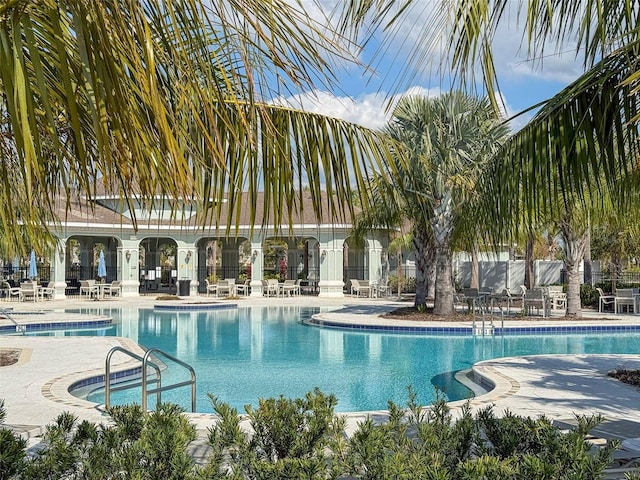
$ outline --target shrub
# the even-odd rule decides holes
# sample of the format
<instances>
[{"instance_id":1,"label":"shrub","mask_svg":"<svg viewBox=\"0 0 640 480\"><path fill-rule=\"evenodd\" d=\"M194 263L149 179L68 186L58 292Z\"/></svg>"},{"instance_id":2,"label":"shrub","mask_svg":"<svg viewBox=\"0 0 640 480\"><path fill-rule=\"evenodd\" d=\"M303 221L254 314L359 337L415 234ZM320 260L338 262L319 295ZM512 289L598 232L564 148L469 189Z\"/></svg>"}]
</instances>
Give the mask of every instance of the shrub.
<instances>
[{"instance_id":1,"label":"shrub","mask_svg":"<svg viewBox=\"0 0 640 480\"><path fill-rule=\"evenodd\" d=\"M597 308L599 300L599 294L597 290L589 284L581 284L580 289L580 293L581 305L584 307L593 307Z\"/></svg>"},{"instance_id":2,"label":"shrub","mask_svg":"<svg viewBox=\"0 0 640 480\"><path fill-rule=\"evenodd\" d=\"M316 389L301 399L272 398L260 400L258 408L245 407L248 425L242 425L237 410L209 395L219 419L209 430L210 458L205 466L195 466L186 449L195 438L195 430L177 406L163 403L153 412L143 412L139 406L115 407L109 410L114 425L107 426L81 422L69 413L62 414L46 430L42 440L43 446L33 459L24 459L25 443L6 430L0 428L0 478L39 479L100 479L107 478L212 480L225 478L272 480L298 479L325 480L349 477L355 480L394 479L410 480L481 479L549 479L560 480L601 478L616 445L612 443L594 450L586 435L602 420L599 416L577 417L578 427L568 433L560 432L545 416L535 419L520 417L508 411L499 419L490 406L473 415L469 402L464 405L454 419L446 402L441 397L427 410L417 403L415 394L411 389L406 409L389 402L389 416L386 422L369 418L361 423L349 439L344 436L345 420L333 414L337 399ZM0 402L0 423L5 414Z\"/></svg>"},{"instance_id":3,"label":"shrub","mask_svg":"<svg viewBox=\"0 0 640 480\"><path fill-rule=\"evenodd\" d=\"M220 421L209 430L209 443L215 453L208 468L219 472L225 459L229 469L241 478L280 479L319 479L336 478L341 471L340 462L333 461L332 452L340 451L344 420L334 416L333 410L338 400L332 395L325 395L316 389L301 399L290 400L283 397L260 400L258 408L245 407L253 436L240 428L240 419L237 410L209 394L215 412L220 416Z\"/></svg>"},{"instance_id":4,"label":"shrub","mask_svg":"<svg viewBox=\"0 0 640 480\"><path fill-rule=\"evenodd\" d=\"M0 400L0 479L11 478L22 472L25 466L26 450L27 442L11 431L4 427L4 421L6 417L6 410L4 406L4 400Z\"/></svg>"}]
</instances>

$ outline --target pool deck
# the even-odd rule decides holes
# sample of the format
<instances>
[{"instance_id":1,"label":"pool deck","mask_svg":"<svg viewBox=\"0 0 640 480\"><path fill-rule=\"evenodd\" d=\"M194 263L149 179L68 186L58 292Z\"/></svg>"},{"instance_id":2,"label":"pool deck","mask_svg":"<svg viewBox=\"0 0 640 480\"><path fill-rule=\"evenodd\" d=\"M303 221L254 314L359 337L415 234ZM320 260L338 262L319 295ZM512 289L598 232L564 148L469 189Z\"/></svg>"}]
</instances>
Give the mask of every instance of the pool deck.
<instances>
[{"instance_id":1,"label":"pool deck","mask_svg":"<svg viewBox=\"0 0 640 480\"><path fill-rule=\"evenodd\" d=\"M640 355L587 355L577 352L569 355L544 355L496 359L477 363L468 376L476 380L476 396L470 401L474 410L491 404L498 413L508 410L524 416L546 416L553 419L568 419L577 414L601 413L608 419L640 419L640 391L608 377L607 372L616 368L640 369ZM68 411L83 419L94 421L109 421L96 404L78 399L68 392L69 387L80 380L104 373L106 353L114 346L122 346L142 353L141 348L128 339L113 337L35 337L16 335L0 335L0 349L20 349L19 363L0 368L0 399L4 399L7 416L5 423L26 438L35 437L63 411ZM386 299L324 299L313 297L271 298L248 298L232 301L240 306L291 305L342 307L337 310L321 314L323 320L339 323L379 326L390 322L379 317L380 313L405 305ZM63 309L88 308L119 308L149 308L158 303L152 296L109 300L100 303L86 300L63 300L34 303L1 302L0 307L13 308L15 318L20 324L33 323L59 322L61 317L67 321L100 320L100 315L60 315ZM586 311L582 319L570 322L559 317L531 321L519 320L505 320L505 327L516 326L623 326L640 327L640 317L632 314L617 315L607 314L605 320L597 313ZM385 411L355 412L347 414L347 433L354 430L359 422L369 416L383 420L387 416ZM201 433L214 421L210 414L189 414ZM471 327L471 320L464 322L429 322L428 327ZM117 355L113 359L114 368L123 369L133 365L126 357ZM394 326L416 326L427 322L393 320ZM0 328L10 324L10 320L0 317ZM455 412L464 402L450 402ZM206 297L198 297L198 301L212 301ZM489 385L495 386L489 391L481 389Z\"/></svg>"}]
</instances>

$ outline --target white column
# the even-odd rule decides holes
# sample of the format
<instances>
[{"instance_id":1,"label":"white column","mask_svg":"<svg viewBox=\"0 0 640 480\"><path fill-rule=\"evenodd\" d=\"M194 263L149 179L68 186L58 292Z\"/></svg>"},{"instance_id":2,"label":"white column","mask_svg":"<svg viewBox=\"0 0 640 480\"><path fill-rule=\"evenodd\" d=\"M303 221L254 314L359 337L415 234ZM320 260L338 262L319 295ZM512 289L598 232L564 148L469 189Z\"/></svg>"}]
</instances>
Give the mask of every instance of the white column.
<instances>
[{"instance_id":1,"label":"white column","mask_svg":"<svg viewBox=\"0 0 640 480\"><path fill-rule=\"evenodd\" d=\"M177 264L178 268L176 281L178 282L182 280L190 279L190 295L197 295L199 282L197 278L198 256L198 248L190 245L186 246L178 244L177 251Z\"/></svg>"},{"instance_id":2,"label":"white column","mask_svg":"<svg viewBox=\"0 0 640 480\"><path fill-rule=\"evenodd\" d=\"M250 282L251 290L251 296L261 297L263 294L262 290L263 268L263 252L262 243L251 241L251 284Z\"/></svg>"},{"instance_id":3,"label":"white column","mask_svg":"<svg viewBox=\"0 0 640 480\"><path fill-rule=\"evenodd\" d=\"M368 275L369 282L379 282L382 277L382 255L383 251L381 243L376 239L367 239L367 253Z\"/></svg>"},{"instance_id":4,"label":"white column","mask_svg":"<svg viewBox=\"0 0 640 480\"><path fill-rule=\"evenodd\" d=\"M123 240L122 245L118 247L117 252L118 258L118 262L121 267L121 295L124 297L135 297L139 296L140 277L139 266L139 242L136 240Z\"/></svg>"},{"instance_id":5,"label":"white column","mask_svg":"<svg viewBox=\"0 0 640 480\"><path fill-rule=\"evenodd\" d=\"M66 286L67 286L65 277L66 273L65 269L66 265L66 241L60 239L58 244L50 258L50 281L54 282L53 287L55 288L54 299L57 300L66 298Z\"/></svg>"},{"instance_id":6,"label":"white column","mask_svg":"<svg viewBox=\"0 0 640 480\"><path fill-rule=\"evenodd\" d=\"M320 252L320 268L319 297L344 297L343 289L344 285L343 278L343 240L332 240L328 242L320 242L319 248Z\"/></svg>"}]
</instances>

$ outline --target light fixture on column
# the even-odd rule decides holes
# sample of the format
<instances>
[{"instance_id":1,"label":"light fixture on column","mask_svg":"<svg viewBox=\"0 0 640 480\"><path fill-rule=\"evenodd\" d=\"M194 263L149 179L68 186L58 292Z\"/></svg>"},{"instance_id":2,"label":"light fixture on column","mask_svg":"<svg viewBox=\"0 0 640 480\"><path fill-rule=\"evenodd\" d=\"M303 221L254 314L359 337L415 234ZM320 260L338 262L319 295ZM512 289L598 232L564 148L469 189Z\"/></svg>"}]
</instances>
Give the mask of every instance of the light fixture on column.
<instances>
[{"instance_id":1,"label":"light fixture on column","mask_svg":"<svg viewBox=\"0 0 640 480\"><path fill-rule=\"evenodd\" d=\"M188 251L186 254L185 261L188 263L190 260L192 256L192 251Z\"/></svg>"},{"instance_id":2,"label":"light fixture on column","mask_svg":"<svg viewBox=\"0 0 640 480\"><path fill-rule=\"evenodd\" d=\"M125 251L125 255L127 262L129 262L131 258L132 254L133 253L129 250L127 250Z\"/></svg>"},{"instance_id":3,"label":"light fixture on column","mask_svg":"<svg viewBox=\"0 0 640 480\"><path fill-rule=\"evenodd\" d=\"M324 259L327 255L327 250L322 250L321 255L322 259Z\"/></svg>"}]
</instances>

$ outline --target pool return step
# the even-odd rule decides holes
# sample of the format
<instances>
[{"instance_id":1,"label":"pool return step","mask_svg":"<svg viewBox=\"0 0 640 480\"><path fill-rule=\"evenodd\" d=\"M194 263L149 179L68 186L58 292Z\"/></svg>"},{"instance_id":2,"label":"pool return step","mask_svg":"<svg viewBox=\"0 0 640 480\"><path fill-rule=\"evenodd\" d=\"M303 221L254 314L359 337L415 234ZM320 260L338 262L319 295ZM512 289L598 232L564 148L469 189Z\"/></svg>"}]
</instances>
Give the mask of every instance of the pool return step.
<instances>
[{"instance_id":1,"label":"pool return step","mask_svg":"<svg viewBox=\"0 0 640 480\"><path fill-rule=\"evenodd\" d=\"M191 366L175 357L157 348L148 349L143 357L123 347L115 346L108 352L105 364L105 408L110 408L110 396L112 392L121 391L141 387L141 407L146 412L148 395L156 395L157 403L161 403L161 393L164 391L191 386L191 412L196 413L196 375L194 370ZM112 381L116 379L117 374L111 375L111 359L116 352L120 352L141 363L140 372L140 381L128 382L118 385L112 385ZM175 383L162 386L162 370L159 365L150 359L152 355L159 360L166 359L186 369L190 374L190 380ZM153 370L151 374L147 373L149 368ZM121 377L117 379L122 381L125 377ZM155 388L148 387L155 384Z\"/></svg>"}]
</instances>

